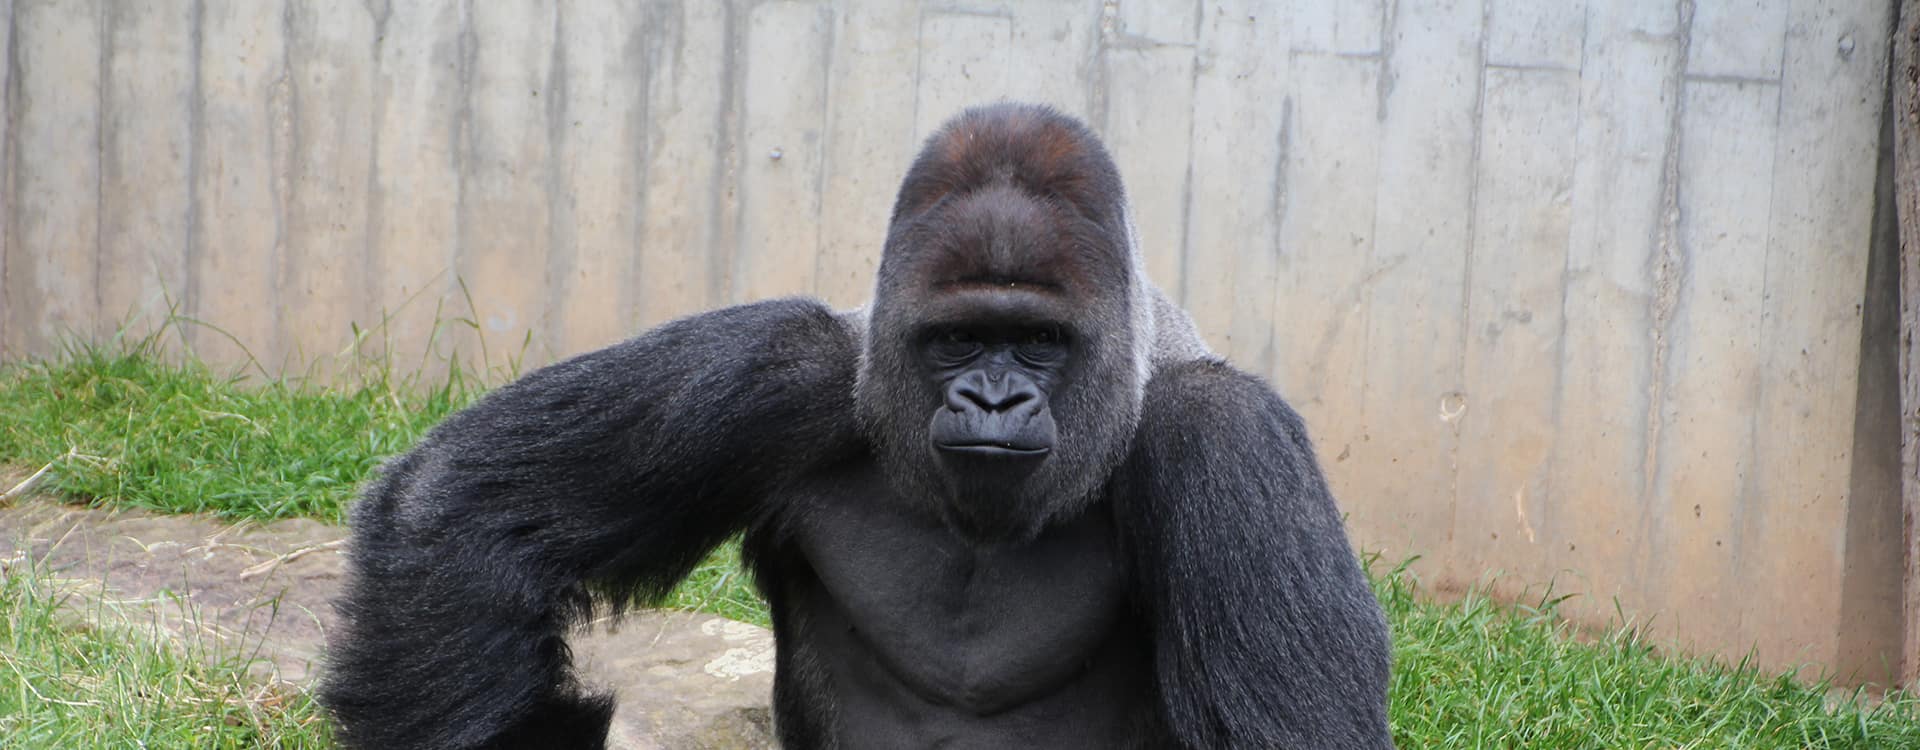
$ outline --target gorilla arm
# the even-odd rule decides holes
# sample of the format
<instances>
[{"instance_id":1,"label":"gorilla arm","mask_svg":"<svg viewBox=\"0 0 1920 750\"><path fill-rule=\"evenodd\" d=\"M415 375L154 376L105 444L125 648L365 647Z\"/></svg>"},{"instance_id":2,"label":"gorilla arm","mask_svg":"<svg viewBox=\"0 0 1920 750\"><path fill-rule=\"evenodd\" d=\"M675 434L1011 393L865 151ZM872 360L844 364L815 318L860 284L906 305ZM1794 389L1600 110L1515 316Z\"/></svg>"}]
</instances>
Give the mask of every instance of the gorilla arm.
<instances>
[{"instance_id":1,"label":"gorilla arm","mask_svg":"<svg viewBox=\"0 0 1920 750\"><path fill-rule=\"evenodd\" d=\"M1392 748L1385 712L1391 649L1385 620L1351 549L1300 417L1265 384L1216 361L1196 361L1164 368L1150 381L1131 454L1118 475L1116 496L1143 610L1151 633L1164 716L1174 734L1191 747L1334 748Z\"/></svg>"},{"instance_id":2,"label":"gorilla arm","mask_svg":"<svg viewBox=\"0 0 1920 750\"><path fill-rule=\"evenodd\" d=\"M631 340L534 371L448 419L411 452L390 463L353 510L348 584L321 701L334 711L341 741L356 747L600 746L612 711L611 696L588 694L571 677L564 630L590 613L595 594L616 605L656 598L674 587L714 546L768 512L768 495L802 471L859 447L852 400L857 347L853 332L821 305L801 300L779 300L723 309L672 322Z\"/></svg>"}]
</instances>

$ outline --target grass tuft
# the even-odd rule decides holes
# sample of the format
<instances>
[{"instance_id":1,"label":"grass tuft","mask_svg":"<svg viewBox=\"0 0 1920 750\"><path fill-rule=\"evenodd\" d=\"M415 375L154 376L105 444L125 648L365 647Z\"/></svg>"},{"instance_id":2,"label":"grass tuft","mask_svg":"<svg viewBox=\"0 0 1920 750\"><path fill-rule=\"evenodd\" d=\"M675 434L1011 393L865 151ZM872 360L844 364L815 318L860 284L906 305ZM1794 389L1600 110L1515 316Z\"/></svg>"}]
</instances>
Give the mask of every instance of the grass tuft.
<instances>
[{"instance_id":1,"label":"grass tuft","mask_svg":"<svg viewBox=\"0 0 1920 750\"><path fill-rule=\"evenodd\" d=\"M737 537L715 549L659 606L676 610L705 612L770 628L771 620L765 603L754 587L751 576L743 564Z\"/></svg>"},{"instance_id":2,"label":"grass tuft","mask_svg":"<svg viewBox=\"0 0 1920 750\"><path fill-rule=\"evenodd\" d=\"M1391 720L1399 747L1520 748L1753 748L1857 748L1861 750L1920 748L1920 699L1898 691L1871 707L1860 693L1829 704L1829 682L1798 683L1787 673L1765 674L1746 660L1736 663L1662 653L1639 629L1619 624L1595 637L1580 638L1556 610L1567 597L1548 594L1530 605L1500 605L1476 588L1457 601L1437 602L1420 595L1418 581L1402 566L1373 574L1374 586L1393 627L1395 646Z\"/></svg>"},{"instance_id":3,"label":"grass tuft","mask_svg":"<svg viewBox=\"0 0 1920 750\"><path fill-rule=\"evenodd\" d=\"M384 459L407 449L433 425L480 394L479 384L455 368L443 382L424 388L381 375L349 386L326 388L283 379L260 383L218 375L199 362L166 363L151 338L119 348L75 345L57 359L0 366L0 460L31 470L52 463L52 486L65 494L164 511L210 513L229 518L276 519L308 515L338 522L361 481Z\"/></svg>"},{"instance_id":4,"label":"grass tuft","mask_svg":"<svg viewBox=\"0 0 1920 750\"><path fill-rule=\"evenodd\" d=\"M195 653L215 646L198 642L185 649L149 625L143 627L99 601L76 605L45 572L17 562L0 572L0 739L0 746L27 748L318 748L331 746L330 731L320 709L302 693L251 684L241 655Z\"/></svg>"}]
</instances>

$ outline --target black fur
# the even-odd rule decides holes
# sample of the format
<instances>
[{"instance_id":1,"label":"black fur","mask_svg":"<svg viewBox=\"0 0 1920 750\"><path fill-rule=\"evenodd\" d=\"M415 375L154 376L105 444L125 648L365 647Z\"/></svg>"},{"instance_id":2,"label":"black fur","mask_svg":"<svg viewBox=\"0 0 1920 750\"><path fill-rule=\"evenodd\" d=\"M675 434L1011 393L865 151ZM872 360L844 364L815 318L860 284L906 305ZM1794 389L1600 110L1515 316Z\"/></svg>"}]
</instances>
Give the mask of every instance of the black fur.
<instances>
[{"instance_id":1,"label":"black fur","mask_svg":"<svg viewBox=\"0 0 1920 750\"><path fill-rule=\"evenodd\" d=\"M584 693L569 676L564 629L589 614L592 592L616 606L646 601L671 589L712 547L768 510L763 501L802 470L857 447L850 397L857 354L845 325L816 303L782 300L722 310L665 325L643 337L538 370L446 420L415 449L386 468L353 510L348 592L338 605L344 623L332 642L329 676L319 696L333 711L342 744L365 748L568 747L563 738L602 738L612 709L611 696Z\"/></svg>"},{"instance_id":2,"label":"black fur","mask_svg":"<svg viewBox=\"0 0 1920 750\"><path fill-rule=\"evenodd\" d=\"M1350 548L1301 418L1264 384L1219 362L1199 361L1162 370L1149 385L1140 433L1116 481L1114 495L1138 583L1135 593L1148 622L1165 715L1178 736L1194 747L1387 748L1385 691L1390 668L1387 625Z\"/></svg>"},{"instance_id":3,"label":"black fur","mask_svg":"<svg viewBox=\"0 0 1920 750\"><path fill-rule=\"evenodd\" d=\"M354 747L599 747L613 704L571 677L564 633L597 605L644 603L671 589L716 543L745 530L745 556L772 608L777 644L776 728L786 747L1226 747L1391 748L1384 710L1390 660L1385 622L1357 564L1299 418L1269 387L1208 355L1185 319L1144 279L1113 162L1083 125L1043 107L1000 105L966 112L933 136L903 182L869 314L837 317L813 301L779 300L708 312L533 373L450 419L375 480L354 512L350 579L322 701L336 715L342 742Z\"/></svg>"}]
</instances>

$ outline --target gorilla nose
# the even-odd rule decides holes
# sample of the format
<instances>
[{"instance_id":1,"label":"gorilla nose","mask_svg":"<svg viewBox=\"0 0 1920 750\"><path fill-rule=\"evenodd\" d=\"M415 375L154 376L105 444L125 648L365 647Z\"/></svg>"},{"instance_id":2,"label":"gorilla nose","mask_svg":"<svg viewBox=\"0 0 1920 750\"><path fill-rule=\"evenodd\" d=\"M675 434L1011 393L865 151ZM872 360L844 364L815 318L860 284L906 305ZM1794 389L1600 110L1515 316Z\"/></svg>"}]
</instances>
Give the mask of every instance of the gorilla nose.
<instances>
[{"instance_id":1,"label":"gorilla nose","mask_svg":"<svg viewBox=\"0 0 1920 750\"><path fill-rule=\"evenodd\" d=\"M954 411L978 410L988 413L1000 413L1010 411L1022 405L1039 401L1039 391L1026 378L1002 374L990 376L977 370L963 375L955 381L948 391L947 406Z\"/></svg>"}]
</instances>

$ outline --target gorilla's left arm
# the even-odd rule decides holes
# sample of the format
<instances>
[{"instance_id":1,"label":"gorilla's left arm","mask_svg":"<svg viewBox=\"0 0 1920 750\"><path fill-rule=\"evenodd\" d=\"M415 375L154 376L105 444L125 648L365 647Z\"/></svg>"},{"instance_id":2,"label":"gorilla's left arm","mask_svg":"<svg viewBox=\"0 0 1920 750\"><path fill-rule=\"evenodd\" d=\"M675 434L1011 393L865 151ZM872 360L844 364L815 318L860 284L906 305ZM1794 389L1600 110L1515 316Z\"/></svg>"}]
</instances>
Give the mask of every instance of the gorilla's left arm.
<instances>
[{"instance_id":1,"label":"gorilla's left arm","mask_svg":"<svg viewBox=\"0 0 1920 750\"><path fill-rule=\"evenodd\" d=\"M1163 369L1150 382L1132 452L1117 478L1116 495L1144 613L1151 631L1164 716L1173 732L1191 747L1332 748L1391 748L1385 709L1391 653L1386 622L1348 541L1300 417L1265 384L1220 362L1197 361Z\"/></svg>"},{"instance_id":2,"label":"gorilla's left arm","mask_svg":"<svg viewBox=\"0 0 1920 750\"><path fill-rule=\"evenodd\" d=\"M613 709L610 697L586 693L571 677L564 632L591 611L592 592L619 604L658 596L669 590L718 543L769 512L768 498L800 473L858 447L852 395L857 348L852 330L817 302L778 300L718 310L665 324L637 338L536 370L444 421L414 449L387 466L353 509L348 585L320 699L333 711L341 741L357 748L598 747Z\"/></svg>"}]
</instances>

